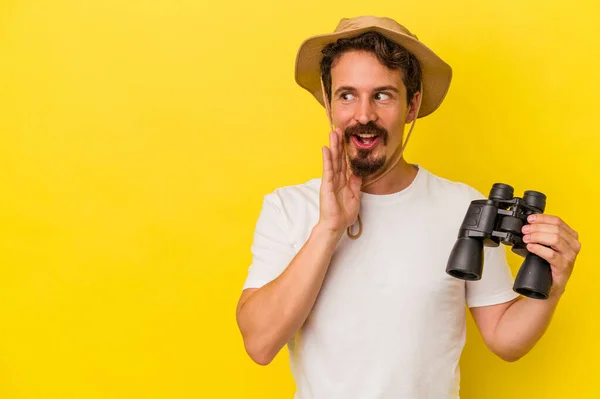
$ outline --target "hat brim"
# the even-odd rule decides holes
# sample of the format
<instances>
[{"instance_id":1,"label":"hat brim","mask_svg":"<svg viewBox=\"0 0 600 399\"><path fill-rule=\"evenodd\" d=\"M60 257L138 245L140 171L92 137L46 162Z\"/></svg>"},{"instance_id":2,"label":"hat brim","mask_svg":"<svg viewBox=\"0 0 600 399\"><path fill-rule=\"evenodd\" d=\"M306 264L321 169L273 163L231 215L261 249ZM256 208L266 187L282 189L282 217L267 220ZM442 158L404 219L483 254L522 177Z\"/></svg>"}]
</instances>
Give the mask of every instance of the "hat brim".
<instances>
[{"instance_id":1,"label":"hat brim","mask_svg":"<svg viewBox=\"0 0 600 399\"><path fill-rule=\"evenodd\" d=\"M350 38L369 31L379 32L387 38L404 47L418 59L422 70L423 95L421 107L418 117L420 118L428 115L435 111L442 103L449 89L452 78L452 70L450 66L420 41L408 35L376 26L370 26L334 33L314 36L304 41L301 45L296 58L295 78L297 83L312 94L322 106L325 106L321 86L321 77L320 64L323 57L322 50L326 45L341 38Z\"/></svg>"}]
</instances>

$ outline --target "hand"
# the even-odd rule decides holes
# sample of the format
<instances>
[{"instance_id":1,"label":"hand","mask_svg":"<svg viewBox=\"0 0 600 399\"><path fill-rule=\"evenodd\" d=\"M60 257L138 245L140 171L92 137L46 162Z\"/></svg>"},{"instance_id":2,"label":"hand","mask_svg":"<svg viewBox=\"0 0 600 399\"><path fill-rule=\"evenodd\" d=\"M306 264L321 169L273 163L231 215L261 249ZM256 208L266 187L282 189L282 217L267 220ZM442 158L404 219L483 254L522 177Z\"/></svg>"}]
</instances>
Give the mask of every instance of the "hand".
<instances>
[{"instance_id":1,"label":"hand","mask_svg":"<svg viewBox=\"0 0 600 399\"><path fill-rule=\"evenodd\" d=\"M533 253L548 261L551 267L553 282L551 291L559 295L563 293L567 283L572 273L577 256L581 248L578 233L559 218L555 216L543 214L529 215L528 222L531 224L523 226L522 231L525 234L523 240L527 245L527 250Z\"/></svg>"},{"instance_id":2,"label":"hand","mask_svg":"<svg viewBox=\"0 0 600 399\"><path fill-rule=\"evenodd\" d=\"M330 231L337 233L341 236L348 226L353 225L357 218L360 206L360 191L362 178L354 175L348 170L342 139L342 131L337 127L334 132L330 132L330 148L323 146L323 175L320 190L320 218L319 223Z\"/></svg>"}]
</instances>

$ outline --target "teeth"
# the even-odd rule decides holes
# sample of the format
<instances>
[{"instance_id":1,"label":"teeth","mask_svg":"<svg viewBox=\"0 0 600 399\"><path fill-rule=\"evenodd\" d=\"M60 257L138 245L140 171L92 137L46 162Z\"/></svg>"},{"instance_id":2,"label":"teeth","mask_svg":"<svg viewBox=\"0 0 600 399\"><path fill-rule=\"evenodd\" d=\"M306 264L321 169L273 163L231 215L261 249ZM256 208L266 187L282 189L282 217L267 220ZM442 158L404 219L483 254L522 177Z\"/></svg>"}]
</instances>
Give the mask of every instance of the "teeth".
<instances>
[{"instance_id":1,"label":"teeth","mask_svg":"<svg viewBox=\"0 0 600 399\"><path fill-rule=\"evenodd\" d=\"M358 136L362 138L371 138L376 137L376 134L359 134Z\"/></svg>"}]
</instances>

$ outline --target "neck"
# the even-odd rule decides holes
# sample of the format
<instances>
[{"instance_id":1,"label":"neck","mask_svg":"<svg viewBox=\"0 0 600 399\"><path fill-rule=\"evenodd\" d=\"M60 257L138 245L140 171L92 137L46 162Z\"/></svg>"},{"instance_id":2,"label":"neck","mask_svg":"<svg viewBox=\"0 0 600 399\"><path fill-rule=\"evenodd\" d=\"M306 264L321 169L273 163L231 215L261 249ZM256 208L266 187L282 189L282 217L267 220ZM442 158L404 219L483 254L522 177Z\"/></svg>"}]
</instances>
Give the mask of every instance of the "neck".
<instances>
[{"instance_id":1,"label":"neck","mask_svg":"<svg viewBox=\"0 0 600 399\"><path fill-rule=\"evenodd\" d=\"M395 193L401 191L410 185L415 178L418 171L417 167L406 162L405 158L401 158L394 168L387 173L380 179L374 183L368 185L362 189L362 191L369 194L382 195Z\"/></svg>"}]
</instances>

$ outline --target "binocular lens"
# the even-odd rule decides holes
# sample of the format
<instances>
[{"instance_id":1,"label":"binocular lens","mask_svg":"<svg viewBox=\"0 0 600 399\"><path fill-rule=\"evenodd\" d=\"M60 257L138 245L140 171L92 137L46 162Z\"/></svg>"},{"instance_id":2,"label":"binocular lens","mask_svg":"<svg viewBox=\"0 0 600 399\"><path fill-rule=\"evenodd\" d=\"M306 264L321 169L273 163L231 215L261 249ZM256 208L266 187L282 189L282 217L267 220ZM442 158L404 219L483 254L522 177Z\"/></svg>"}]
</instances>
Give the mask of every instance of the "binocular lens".
<instances>
[{"instance_id":1,"label":"binocular lens","mask_svg":"<svg viewBox=\"0 0 600 399\"><path fill-rule=\"evenodd\" d=\"M536 299L546 299L549 295L552 284L552 276L550 264L542 258L530 252L525 259L516 277L513 289L520 294L529 297Z\"/></svg>"},{"instance_id":2,"label":"binocular lens","mask_svg":"<svg viewBox=\"0 0 600 399\"><path fill-rule=\"evenodd\" d=\"M528 190L530 191L525 191L523 199L526 204L536 208L542 213L544 212L546 203L546 196L542 193L535 191Z\"/></svg>"},{"instance_id":3,"label":"binocular lens","mask_svg":"<svg viewBox=\"0 0 600 399\"><path fill-rule=\"evenodd\" d=\"M499 183L495 183L490 191L489 199L496 200L502 200L507 201L513 198L514 193L514 189L510 185Z\"/></svg>"},{"instance_id":4,"label":"binocular lens","mask_svg":"<svg viewBox=\"0 0 600 399\"><path fill-rule=\"evenodd\" d=\"M473 239L474 238L461 237L456 241L448 261L446 272L450 275L459 279L466 280L477 280L481 279L484 258L483 257L483 244L481 240Z\"/></svg>"}]
</instances>

